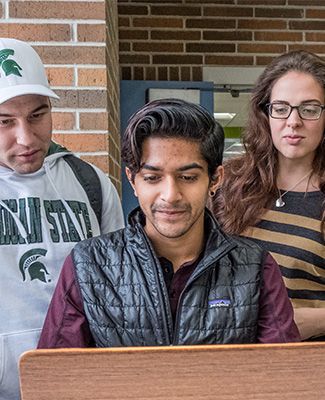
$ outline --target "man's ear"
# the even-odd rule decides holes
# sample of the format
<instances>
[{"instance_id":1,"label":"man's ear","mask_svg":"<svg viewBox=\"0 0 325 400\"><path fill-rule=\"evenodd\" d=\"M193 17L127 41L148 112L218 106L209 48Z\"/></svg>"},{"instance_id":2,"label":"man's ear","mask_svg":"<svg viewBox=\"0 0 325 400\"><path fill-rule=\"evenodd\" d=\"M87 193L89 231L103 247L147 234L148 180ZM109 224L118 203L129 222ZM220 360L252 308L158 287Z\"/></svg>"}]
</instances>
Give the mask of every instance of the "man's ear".
<instances>
[{"instance_id":1,"label":"man's ear","mask_svg":"<svg viewBox=\"0 0 325 400\"><path fill-rule=\"evenodd\" d=\"M209 191L212 197L220 186L222 185L224 178L224 169L221 165L217 167L214 173L211 178L209 189ZM211 194L214 193L213 195Z\"/></svg>"},{"instance_id":2,"label":"man's ear","mask_svg":"<svg viewBox=\"0 0 325 400\"><path fill-rule=\"evenodd\" d=\"M126 167L125 170L126 175L129 182L133 189L134 193L134 194L137 198L137 196L136 190L133 177L132 173L128 167Z\"/></svg>"}]
</instances>

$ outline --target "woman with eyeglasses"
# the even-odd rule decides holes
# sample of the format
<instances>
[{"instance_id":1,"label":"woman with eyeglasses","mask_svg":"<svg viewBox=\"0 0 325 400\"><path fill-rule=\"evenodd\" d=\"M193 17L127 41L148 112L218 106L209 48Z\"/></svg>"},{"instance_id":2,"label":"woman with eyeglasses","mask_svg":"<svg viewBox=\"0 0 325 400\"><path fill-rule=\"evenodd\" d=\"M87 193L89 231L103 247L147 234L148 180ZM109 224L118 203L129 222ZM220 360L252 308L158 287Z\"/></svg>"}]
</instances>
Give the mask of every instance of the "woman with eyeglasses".
<instances>
[{"instance_id":1,"label":"woman with eyeglasses","mask_svg":"<svg viewBox=\"0 0 325 400\"><path fill-rule=\"evenodd\" d=\"M303 340L325 340L325 165L325 62L315 55L305 51L294 51L275 58L266 68L257 81L252 93L248 122L243 136L244 152L241 156L227 160L225 164L225 177L224 184L213 200L213 209L224 230L229 233L242 235L251 238L271 253L279 265L291 300L295 311L295 319Z\"/></svg>"}]
</instances>

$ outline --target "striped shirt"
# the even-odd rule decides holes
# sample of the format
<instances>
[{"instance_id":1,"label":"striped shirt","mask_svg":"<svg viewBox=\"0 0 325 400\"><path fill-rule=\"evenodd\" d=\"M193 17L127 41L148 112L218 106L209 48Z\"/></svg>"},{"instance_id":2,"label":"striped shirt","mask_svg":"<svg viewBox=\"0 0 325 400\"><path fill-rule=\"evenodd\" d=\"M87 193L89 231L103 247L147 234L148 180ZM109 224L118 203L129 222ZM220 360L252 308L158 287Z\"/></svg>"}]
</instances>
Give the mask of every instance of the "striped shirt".
<instances>
[{"instance_id":1,"label":"striped shirt","mask_svg":"<svg viewBox=\"0 0 325 400\"><path fill-rule=\"evenodd\" d=\"M274 208L266 211L257 227L247 229L242 235L251 238L272 254L281 268L282 275L290 298L294 307L320 307L325 308L325 243L320 230L321 216L325 195L319 191L305 193L299 192L288 192L283 198L285 205L281 208Z\"/></svg>"}]
</instances>

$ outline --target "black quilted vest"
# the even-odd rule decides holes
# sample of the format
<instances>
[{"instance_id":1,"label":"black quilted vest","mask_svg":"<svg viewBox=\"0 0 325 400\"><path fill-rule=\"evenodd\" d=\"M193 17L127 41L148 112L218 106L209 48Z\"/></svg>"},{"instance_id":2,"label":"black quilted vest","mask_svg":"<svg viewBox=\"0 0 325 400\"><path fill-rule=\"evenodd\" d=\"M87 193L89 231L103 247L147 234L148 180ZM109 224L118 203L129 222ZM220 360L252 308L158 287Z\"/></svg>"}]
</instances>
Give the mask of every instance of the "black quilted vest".
<instances>
[{"instance_id":1,"label":"black quilted vest","mask_svg":"<svg viewBox=\"0 0 325 400\"><path fill-rule=\"evenodd\" d=\"M173 325L167 290L160 265L143 229L141 211L135 210L129 218L129 223L125 229L78 243L72 252L77 277L82 293L85 312L97 347L209 344L234 343L252 343L256 342L262 267L264 255L260 248L248 241L224 235L211 215L206 211L205 226L208 235L204 255L189 280L180 298L175 323Z\"/></svg>"}]
</instances>

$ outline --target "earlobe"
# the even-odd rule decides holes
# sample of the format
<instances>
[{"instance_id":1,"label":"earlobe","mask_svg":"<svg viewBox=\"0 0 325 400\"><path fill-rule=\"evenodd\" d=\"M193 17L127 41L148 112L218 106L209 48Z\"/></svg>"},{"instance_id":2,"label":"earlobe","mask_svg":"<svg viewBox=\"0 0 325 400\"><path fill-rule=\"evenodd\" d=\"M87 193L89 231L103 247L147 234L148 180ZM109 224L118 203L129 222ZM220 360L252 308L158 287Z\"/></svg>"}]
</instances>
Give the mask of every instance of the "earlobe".
<instances>
[{"instance_id":1,"label":"earlobe","mask_svg":"<svg viewBox=\"0 0 325 400\"><path fill-rule=\"evenodd\" d=\"M209 188L209 193L210 197L214 197L215 194L218 188L222 185L224 178L224 170L223 166L219 166L216 170L211 179L210 185Z\"/></svg>"}]
</instances>

